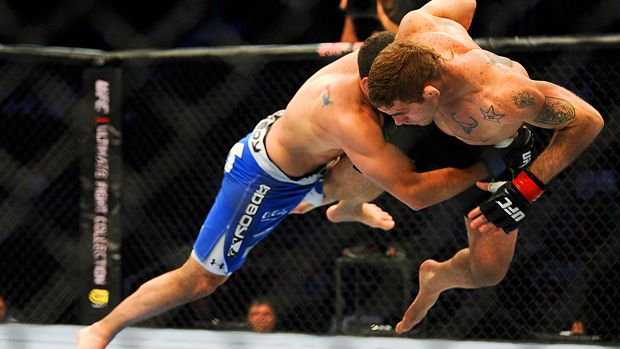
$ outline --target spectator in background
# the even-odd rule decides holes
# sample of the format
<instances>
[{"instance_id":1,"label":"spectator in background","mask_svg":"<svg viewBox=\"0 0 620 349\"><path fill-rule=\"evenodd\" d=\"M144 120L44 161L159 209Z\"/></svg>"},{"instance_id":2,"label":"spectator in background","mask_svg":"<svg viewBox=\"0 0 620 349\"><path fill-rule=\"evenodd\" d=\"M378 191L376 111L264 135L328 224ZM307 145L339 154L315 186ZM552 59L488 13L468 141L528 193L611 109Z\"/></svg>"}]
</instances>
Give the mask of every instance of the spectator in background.
<instances>
[{"instance_id":1,"label":"spectator in background","mask_svg":"<svg viewBox=\"0 0 620 349\"><path fill-rule=\"evenodd\" d=\"M570 331L572 335L586 335L586 329L584 321L580 320L576 320L571 324Z\"/></svg>"},{"instance_id":2,"label":"spectator in background","mask_svg":"<svg viewBox=\"0 0 620 349\"><path fill-rule=\"evenodd\" d=\"M14 318L14 317L10 315L8 308L8 306L4 297L0 295L0 324L9 323L14 323L18 321Z\"/></svg>"},{"instance_id":3,"label":"spectator in background","mask_svg":"<svg viewBox=\"0 0 620 349\"><path fill-rule=\"evenodd\" d=\"M374 33L380 31L387 31L396 32L401 19L405 14L414 9L421 7L427 0L340 0L340 8L345 14L344 25L340 40L342 42L358 42L364 40Z\"/></svg>"},{"instance_id":4,"label":"spectator in background","mask_svg":"<svg viewBox=\"0 0 620 349\"><path fill-rule=\"evenodd\" d=\"M274 307L268 299L264 298L257 298L249 306L247 314L247 322L251 330L262 333L273 332L276 328L278 324L278 317Z\"/></svg>"}]
</instances>

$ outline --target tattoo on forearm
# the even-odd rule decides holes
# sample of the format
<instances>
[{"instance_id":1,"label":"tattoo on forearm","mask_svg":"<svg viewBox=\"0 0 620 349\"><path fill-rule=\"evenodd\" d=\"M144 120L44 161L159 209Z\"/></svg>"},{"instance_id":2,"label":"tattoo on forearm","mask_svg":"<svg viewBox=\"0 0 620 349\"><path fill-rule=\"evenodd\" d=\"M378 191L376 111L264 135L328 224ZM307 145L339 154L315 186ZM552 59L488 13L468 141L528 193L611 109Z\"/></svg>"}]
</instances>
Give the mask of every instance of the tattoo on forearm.
<instances>
[{"instance_id":1,"label":"tattoo on forearm","mask_svg":"<svg viewBox=\"0 0 620 349\"><path fill-rule=\"evenodd\" d=\"M480 108L480 110L485 120L494 121L495 121L500 124L500 119L501 119L506 115L504 114L497 114L495 113L493 105L492 105L485 111L484 109Z\"/></svg>"},{"instance_id":2,"label":"tattoo on forearm","mask_svg":"<svg viewBox=\"0 0 620 349\"><path fill-rule=\"evenodd\" d=\"M330 89L330 85L327 85L322 95L323 106L327 106L331 104L333 104L333 102L330 98L331 91Z\"/></svg>"},{"instance_id":3,"label":"tattoo on forearm","mask_svg":"<svg viewBox=\"0 0 620 349\"><path fill-rule=\"evenodd\" d=\"M451 118L455 123L461 127L466 134L471 134L473 129L478 126L478 121L470 116L467 117L472 120L470 121L472 122L462 121L457 119L456 117L456 113L451 113Z\"/></svg>"},{"instance_id":4,"label":"tattoo on forearm","mask_svg":"<svg viewBox=\"0 0 620 349\"><path fill-rule=\"evenodd\" d=\"M535 101L533 97L526 91L521 91L523 92L519 92L512 96L512 99L516 106L521 109L531 106L535 104Z\"/></svg>"},{"instance_id":5,"label":"tattoo on forearm","mask_svg":"<svg viewBox=\"0 0 620 349\"><path fill-rule=\"evenodd\" d=\"M574 118L575 116L575 109L573 105L569 102L563 99L545 96L545 101L543 106L539 114L534 121L546 124L552 125L556 125L564 123Z\"/></svg>"}]
</instances>

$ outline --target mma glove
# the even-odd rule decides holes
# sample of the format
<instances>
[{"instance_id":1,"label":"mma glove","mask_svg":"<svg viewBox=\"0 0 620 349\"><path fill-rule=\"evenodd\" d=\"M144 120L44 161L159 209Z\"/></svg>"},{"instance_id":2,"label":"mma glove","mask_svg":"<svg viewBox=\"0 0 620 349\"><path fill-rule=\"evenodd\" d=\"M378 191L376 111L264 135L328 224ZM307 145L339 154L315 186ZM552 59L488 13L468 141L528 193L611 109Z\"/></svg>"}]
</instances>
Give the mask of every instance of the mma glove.
<instances>
[{"instance_id":1,"label":"mma glove","mask_svg":"<svg viewBox=\"0 0 620 349\"><path fill-rule=\"evenodd\" d=\"M480 204L480 209L488 221L494 223L496 227L503 228L505 233L509 233L516 229L527 215L531 204L541 195L544 190L544 184L526 169L518 174L512 181L506 182L488 199Z\"/></svg>"},{"instance_id":2,"label":"mma glove","mask_svg":"<svg viewBox=\"0 0 620 349\"><path fill-rule=\"evenodd\" d=\"M524 125L518 132L511 145L505 148L489 148L483 151L481 159L485 165L492 178L497 178L508 169L515 171L523 168L530 163L532 158L533 140L533 133Z\"/></svg>"}]
</instances>

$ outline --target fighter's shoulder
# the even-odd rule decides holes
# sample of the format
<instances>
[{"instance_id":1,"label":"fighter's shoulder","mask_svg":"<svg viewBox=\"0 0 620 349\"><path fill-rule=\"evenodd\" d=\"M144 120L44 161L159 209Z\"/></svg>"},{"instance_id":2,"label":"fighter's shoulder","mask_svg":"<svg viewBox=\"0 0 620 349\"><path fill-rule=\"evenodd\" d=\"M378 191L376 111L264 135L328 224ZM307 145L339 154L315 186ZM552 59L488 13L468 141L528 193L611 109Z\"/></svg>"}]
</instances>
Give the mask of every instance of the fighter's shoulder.
<instances>
[{"instance_id":1,"label":"fighter's shoulder","mask_svg":"<svg viewBox=\"0 0 620 349\"><path fill-rule=\"evenodd\" d=\"M508 113L519 119L526 118L532 115L533 111L539 111L544 101L544 96L537 82L522 74L514 73L501 78L501 83L495 84L496 85L492 93L497 96L501 96L505 103L502 103L504 112Z\"/></svg>"},{"instance_id":2,"label":"fighter's shoulder","mask_svg":"<svg viewBox=\"0 0 620 349\"><path fill-rule=\"evenodd\" d=\"M397 34L397 40L408 38L409 35L424 31L428 31L432 29L436 23L436 17L429 13L421 10L414 10L416 11L411 11L404 16L399 24L399 28Z\"/></svg>"},{"instance_id":3,"label":"fighter's shoulder","mask_svg":"<svg viewBox=\"0 0 620 349\"><path fill-rule=\"evenodd\" d=\"M337 128L340 128L345 130L350 129L365 129L368 127L375 127L380 126L380 115L375 109L364 103L354 102L346 104L343 104L332 117L333 122L332 125Z\"/></svg>"},{"instance_id":4,"label":"fighter's shoulder","mask_svg":"<svg viewBox=\"0 0 620 349\"><path fill-rule=\"evenodd\" d=\"M346 96L346 90L350 89L351 82L356 76L353 74L337 69L333 69L331 70L326 70L318 72L304 83L304 88L306 91L310 90L325 96L325 98L333 100L333 98L338 96L340 100L344 96Z\"/></svg>"},{"instance_id":5,"label":"fighter's shoulder","mask_svg":"<svg viewBox=\"0 0 620 349\"><path fill-rule=\"evenodd\" d=\"M332 116L332 121L329 125L330 129L330 133L337 142L346 148L351 148L362 149L377 144L378 141L383 141L383 137L381 129L381 122L377 114L368 109L361 107L358 109L354 108Z\"/></svg>"},{"instance_id":6,"label":"fighter's shoulder","mask_svg":"<svg viewBox=\"0 0 620 349\"><path fill-rule=\"evenodd\" d=\"M469 48L463 53L457 55L459 64L464 71L468 71L475 75L476 79L486 84L497 85L498 88L507 88L512 85L519 84L528 84L532 81L529 77L529 75L525 68L519 63L507 57L498 55L492 52L478 48Z\"/></svg>"}]
</instances>

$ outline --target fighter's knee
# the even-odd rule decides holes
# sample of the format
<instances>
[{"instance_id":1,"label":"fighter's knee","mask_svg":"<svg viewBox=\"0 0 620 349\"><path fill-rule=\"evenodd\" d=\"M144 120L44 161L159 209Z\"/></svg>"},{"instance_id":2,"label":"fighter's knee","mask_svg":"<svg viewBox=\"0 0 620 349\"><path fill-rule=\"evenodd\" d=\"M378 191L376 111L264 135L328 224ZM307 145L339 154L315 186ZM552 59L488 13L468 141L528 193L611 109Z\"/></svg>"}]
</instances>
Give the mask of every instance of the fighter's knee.
<instances>
[{"instance_id":1,"label":"fighter's knee","mask_svg":"<svg viewBox=\"0 0 620 349\"><path fill-rule=\"evenodd\" d=\"M477 274L475 278L477 283L482 287L494 286L500 283L506 276L506 272L499 271L495 270L486 270L481 272L475 273Z\"/></svg>"},{"instance_id":2,"label":"fighter's knee","mask_svg":"<svg viewBox=\"0 0 620 349\"><path fill-rule=\"evenodd\" d=\"M509 263L490 258L485 259L475 259L470 266L472 278L479 287L494 286L500 283L505 277L509 268Z\"/></svg>"},{"instance_id":3,"label":"fighter's knee","mask_svg":"<svg viewBox=\"0 0 620 349\"><path fill-rule=\"evenodd\" d=\"M204 274L197 276L195 286L195 291L196 295L200 297L204 297L212 293L221 285L228 279L228 277L212 274Z\"/></svg>"},{"instance_id":4,"label":"fighter's knee","mask_svg":"<svg viewBox=\"0 0 620 349\"><path fill-rule=\"evenodd\" d=\"M228 277L212 273L206 270L205 268L190 257L184 265L173 272L176 273L176 279L179 284L183 285L192 292L194 298L199 298L207 296L213 292L228 279Z\"/></svg>"}]
</instances>

